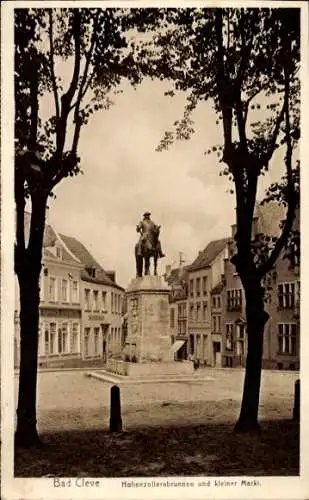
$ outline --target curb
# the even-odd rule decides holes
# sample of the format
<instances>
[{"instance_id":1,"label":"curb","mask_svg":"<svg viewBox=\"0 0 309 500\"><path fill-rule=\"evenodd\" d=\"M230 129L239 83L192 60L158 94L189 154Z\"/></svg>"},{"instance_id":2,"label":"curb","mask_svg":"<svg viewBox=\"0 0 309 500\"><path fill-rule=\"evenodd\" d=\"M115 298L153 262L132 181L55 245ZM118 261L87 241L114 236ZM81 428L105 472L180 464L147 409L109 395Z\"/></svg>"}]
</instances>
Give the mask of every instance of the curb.
<instances>
[{"instance_id":1,"label":"curb","mask_svg":"<svg viewBox=\"0 0 309 500\"><path fill-rule=\"evenodd\" d=\"M216 378L212 377L175 377L168 376L159 378L138 378L113 375L107 372L103 373L89 372L85 372L85 377L93 378L107 382L114 383L129 384L164 383L168 382L169 383L193 382L208 381L212 381Z\"/></svg>"}]
</instances>

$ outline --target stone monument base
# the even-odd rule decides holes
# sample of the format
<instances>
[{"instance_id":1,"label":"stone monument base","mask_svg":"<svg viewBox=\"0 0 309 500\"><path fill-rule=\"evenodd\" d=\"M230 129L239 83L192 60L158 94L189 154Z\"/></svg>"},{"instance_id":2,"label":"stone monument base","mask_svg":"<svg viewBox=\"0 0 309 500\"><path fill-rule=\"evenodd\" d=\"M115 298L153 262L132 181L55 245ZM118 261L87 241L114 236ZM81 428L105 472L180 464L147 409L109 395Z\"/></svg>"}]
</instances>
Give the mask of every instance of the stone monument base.
<instances>
[{"instance_id":1,"label":"stone monument base","mask_svg":"<svg viewBox=\"0 0 309 500\"><path fill-rule=\"evenodd\" d=\"M107 361L106 370L111 373L123 376L134 377L132 378L147 377L151 378L154 377L165 377L172 376L190 375L194 373L193 363L190 361L171 361L149 362L134 363L110 358Z\"/></svg>"},{"instance_id":2,"label":"stone monument base","mask_svg":"<svg viewBox=\"0 0 309 500\"><path fill-rule=\"evenodd\" d=\"M149 276L151 275L138 278L132 280L126 292L128 307L128 313L127 336L125 346L122 354L125 361L147 362L149 363L162 361L166 362L171 361L171 338L169 332L169 293L170 289L162 276Z\"/></svg>"}]
</instances>

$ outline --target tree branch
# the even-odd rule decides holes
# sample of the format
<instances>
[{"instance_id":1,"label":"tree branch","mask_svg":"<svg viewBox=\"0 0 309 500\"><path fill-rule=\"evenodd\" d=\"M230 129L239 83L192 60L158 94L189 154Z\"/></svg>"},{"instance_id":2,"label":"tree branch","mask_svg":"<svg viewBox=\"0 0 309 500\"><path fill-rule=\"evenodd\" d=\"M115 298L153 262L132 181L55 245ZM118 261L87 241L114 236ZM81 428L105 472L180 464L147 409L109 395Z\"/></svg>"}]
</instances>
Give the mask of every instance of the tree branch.
<instances>
[{"instance_id":1,"label":"tree branch","mask_svg":"<svg viewBox=\"0 0 309 500\"><path fill-rule=\"evenodd\" d=\"M289 76L286 66L284 69L285 91L285 95L283 108L283 112L285 116L285 128L287 148L286 156L285 160L287 176L287 200L288 206L287 213L283 228L280 236L276 242L275 246L268 260L262 265L258 271L261 278L272 268L286 243L293 226L293 222L295 217L295 212L297 205L297 197L293 180L292 163L292 143L290 127L290 112L289 108L290 86L290 74Z\"/></svg>"},{"instance_id":2,"label":"tree branch","mask_svg":"<svg viewBox=\"0 0 309 500\"><path fill-rule=\"evenodd\" d=\"M244 13L242 8L241 10L241 16L239 25L242 45L241 46L241 58L239 68L236 79L238 87L241 88L243 81L246 67L250 58L250 53L252 48L253 42L253 35L248 42L245 37L245 26Z\"/></svg>"},{"instance_id":3,"label":"tree branch","mask_svg":"<svg viewBox=\"0 0 309 500\"><path fill-rule=\"evenodd\" d=\"M87 83L88 74L92 56L97 40L97 35L98 21L96 17L93 28L91 40L91 44L88 53L87 51L85 66L77 98L75 102L70 106L70 110L79 105L81 101L85 95L90 85L94 75L96 71L93 71L89 78Z\"/></svg>"},{"instance_id":4,"label":"tree branch","mask_svg":"<svg viewBox=\"0 0 309 500\"><path fill-rule=\"evenodd\" d=\"M248 151L246 132L245 127L246 123L244 118L243 105L239 94L239 97L236 102L235 105L237 122L239 135L240 143L242 151L247 153Z\"/></svg>"},{"instance_id":5,"label":"tree branch","mask_svg":"<svg viewBox=\"0 0 309 500\"><path fill-rule=\"evenodd\" d=\"M31 58L33 75L30 79L30 107L31 111L30 122L30 145L29 143L30 150L35 151L37 147L38 118L39 106L38 100L39 82L39 77L38 72L39 68L38 57L36 51Z\"/></svg>"},{"instance_id":6,"label":"tree branch","mask_svg":"<svg viewBox=\"0 0 309 500\"><path fill-rule=\"evenodd\" d=\"M224 61L224 54L222 30L223 26L222 15L221 9L217 9L215 15L215 29L217 44L217 62L216 81L217 91L222 112L224 136L224 142L225 146L224 151L223 158L227 159L230 153L232 142L232 104L230 101L230 81L227 82L228 79L225 74Z\"/></svg>"},{"instance_id":7,"label":"tree branch","mask_svg":"<svg viewBox=\"0 0 309 500\"><path fill-rule=\"evenodd\" d=\"M266 166L269 162L272 156L275 149L276 142L280 131L280 127L284 117L285 106L284 102L283 105L279 114L277 118L273 132L271 138L269 147L267 153L266 152L263 159L265 164Z\"/></svg>"},{"instance_id":8,"label":"tree branch","mask_svg":"<svg viewBox=\"0 0 309 500\"><path fill-rule=\"evenodd\" d=\"M79 101L83 101L82 100L86 94L92 81L94 76L95 76L95 71L93 71L89 77L84 87L84 89L79 98L79 95L78 97L72 105L71 103L70 110L70 111L76 107L78 105Z\"/></svg>"},{"instance_id":9,"label":"tree branch","mask_svg":"<svg viewBox=\"0 0 309 500\"><path fill-rule=\"evenodd\" d=\"M53 13L52 9L49 9L49 30L50 52L50 64L51 78L54 97L55 104L56 118L57 122L58 122L60 115L60 111L58 94L55 74L54 61L54 53L53 32Z\"/></svg>"},{"instance_id":10,"label":"tree branch","mask_svg":"<svg viewBox=\"0 0 309 500\"><path fill-rule=\"evenodd\" d=\"M81 17L79 9L75 8L73 15L73 34L75 49L74 54L75 52L74 66L72 78L68 91L62 96L61 101L61 113L58 130L59 132L59 138L57 146L56 157L58 161L61 161L65 142L67 125L67 121L70 110L71 102L77 89L80 70L81 56L81 43L80 39Z\"/></svg>"},{"instance_id":11,"label":"tree branch","mask_svg":"<svg viewBox=\"0 0 309 500\"><path fill-rule=\"evenodd\" d=\"M81 54L80 32L81 26L81 17L80 13L78 9L74 9L73 18L73 34L75 50L74 51L75 56L73 73L70 85L66 93L62 96L63 103L69 108L73 97L77 89L79 76L80 72Z\"/></svg>"}]
</instances>

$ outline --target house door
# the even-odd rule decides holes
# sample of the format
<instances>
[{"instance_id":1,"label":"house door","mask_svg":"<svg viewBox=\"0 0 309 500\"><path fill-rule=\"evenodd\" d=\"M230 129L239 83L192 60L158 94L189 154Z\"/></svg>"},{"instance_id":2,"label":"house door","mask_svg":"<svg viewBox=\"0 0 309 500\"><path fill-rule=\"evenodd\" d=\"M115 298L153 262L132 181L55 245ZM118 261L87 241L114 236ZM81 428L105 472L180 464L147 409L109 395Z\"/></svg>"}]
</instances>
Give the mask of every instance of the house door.
<instances>
[{"instance_id":1,"label":"house door","mask_svg":"<svg viewBox=\"0 0 309 500\"><path fill-rule=\"evenodd\" d=\"M214 366L217 367L221 367L221 343L219 342L213 342L214 361Z\"/></svg>"},{"instance_id":2,"label":"house door","mask_svg":"<svg viewBox=\"0 0 309 500\"><path fill-rule=\"evenodd\" d=\"M102 329L102 354L103 362L106 363L107 359L107 337L108 325L103 325L103 324L101 325Z\"/></svg>"}]
</instances>

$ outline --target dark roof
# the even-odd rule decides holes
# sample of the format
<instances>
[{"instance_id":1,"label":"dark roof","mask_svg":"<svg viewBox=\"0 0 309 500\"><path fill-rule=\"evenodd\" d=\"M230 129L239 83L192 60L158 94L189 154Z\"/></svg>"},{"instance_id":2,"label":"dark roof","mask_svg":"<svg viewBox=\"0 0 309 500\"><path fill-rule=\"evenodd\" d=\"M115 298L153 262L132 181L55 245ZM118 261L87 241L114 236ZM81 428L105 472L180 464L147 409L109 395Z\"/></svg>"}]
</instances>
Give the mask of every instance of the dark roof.
<instances>
[{"instance_id":1,"label":"dark roof","mask_svg":"<svg viewBox=\"0 0 309 500\"><path fill-rule=\"evenodd\" d=\"M82 243L75 238L61 234L60 233L60 237L68 248L81 262L84 266L81 276L84 281L108 285L111 286L116 287L122 290L123 289L108 277L104 270ZM89 268L95 268L95 277L91 276L87 270Z\"/></svg>"},{"instance_id":2,"label":"dark roof","mask_svg":"<svg viewBox=\"0 0 309 500\"><path fill-rule=\"evenodd\" d=\"M188 280L188 273L187 271L189 266L184 266L182 269L178 268L171 270L170 274L166 277L167 283L171 286L181 285Z\"/></svg>"},{"instance_id":3,"label":"dark roof","mask_svg":"<svg viewBox=\"0 0 309 500\"><path fill-rule=\"evenodd\" d=\"M203 251L199 252L198 256L188 268L189 271L194 271L202 269L207 267L213 262L220 252L224 249L226 245L230 240L231 238L227 237L217 240L211 241L206 247Z\"/></svg>"},{"instance_id":4,"label":"dark roof","mask_svg":"<svg viewBox=\"0 0 309 500\"><path fill-rule=\"evenodd\" d=\"M212 295L221 294L222 291L224 287L223 283L220 283L214 287L211 291L211 293Z\"/></svg>"}]
</instances>

